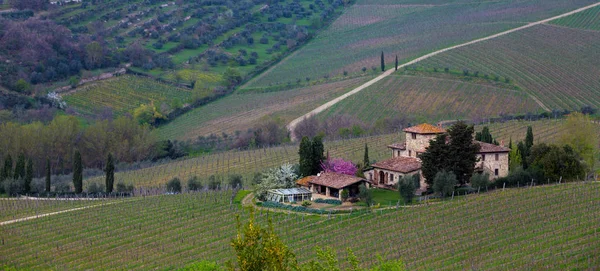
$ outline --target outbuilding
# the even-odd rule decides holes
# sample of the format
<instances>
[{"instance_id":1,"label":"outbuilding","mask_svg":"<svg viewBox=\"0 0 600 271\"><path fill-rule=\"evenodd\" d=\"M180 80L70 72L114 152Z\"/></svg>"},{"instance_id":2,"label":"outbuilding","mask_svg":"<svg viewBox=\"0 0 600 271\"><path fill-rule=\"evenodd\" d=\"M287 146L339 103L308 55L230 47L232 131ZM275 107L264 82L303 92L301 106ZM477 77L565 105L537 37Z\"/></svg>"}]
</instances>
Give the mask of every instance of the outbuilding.
<instances>
[{"instance_id":1,"label":"outbuilding","mask_svg":"<svg viewBox=\"0 0 600 271\"><path fill-rule=\"evenodd\" d=\"M275 189L268 190L266 198L268 202L269 201L284 203L301 202L307 200L309 201L312 200L312 192L305 188L301 187L299 188Z\"/></svg>"}]
</instances>

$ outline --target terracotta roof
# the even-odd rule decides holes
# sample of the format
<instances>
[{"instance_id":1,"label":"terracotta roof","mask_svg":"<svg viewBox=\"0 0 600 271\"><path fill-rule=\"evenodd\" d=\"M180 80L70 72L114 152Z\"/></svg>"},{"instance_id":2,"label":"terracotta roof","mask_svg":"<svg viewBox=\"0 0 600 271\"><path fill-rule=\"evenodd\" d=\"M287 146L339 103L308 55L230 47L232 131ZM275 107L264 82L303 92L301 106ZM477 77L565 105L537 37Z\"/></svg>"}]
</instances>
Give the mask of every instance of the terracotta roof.
<instances>
[{"instance_id":1,"label":"terracotta roof","mask_svg":"<svg viewBox=\"0 0 600 271\"><path fill-rule=\"evenodd\" d=\"M309 186L309 182L315 177L317 176L308 176L303 178L302 178L296 181L297 184L301 186L307 187Z\"/></svg>"},{"instance_id":2,"label":"terracotta roof","mask_svg":"<svg viewBox=\"0 0 600 271\"><path fill-rule=\"evenodd\" d=\"M494 145L495 144L491 144L478 141L476 141L474 142L480 145L480 151L477 153L495 153L506 152L510 152L510 149L506 147Z\"/></svg>"},{"instance_id":3,"label":"terracotta roof","mask_svg":"<svg viewBox=\"0 0 600 271\"><path fill-rule=\"evenodd\" d=\"M404 173L409 173L421 169L421 163L418 159L410 157L396 157L390 159L379 162L372 165L373 168L378 168Z\"/></svg>"},{"instance_id":4,"label":"terracotta roof","mask_svg":"<svg viewBox=\"0 0 600 271\"><path fill-rule=\"evenodd\" d=\"M331 188L340 189L362 181L366 181L365 179L358 177L337 173L330 172L322 173L318 176L315 176L309 183L326 186Z\"/></svg>"},{"instance_id":5,"label":"terracotta roof","mask_svg":"<svg viewBox=\"0 0 600 271\"><path fill-rule=\"evenodd\" d=\"M406 148L406 142L403 142L399 143L395 143L387 146L388 148L395 149L405 150Z\"/></svg>"},{"instance_id":6,"label":"terracotta roof","mask_svg":"<svg viewBox=\"0 0 600 271\"><path fill-rule=\"evenodd\" d=\"M440 127L425 123L419 125L406 128L403 131L411 133L422 134L437 134L444 133L447 131L446 130Z\"/></svg>"}]
</instances>

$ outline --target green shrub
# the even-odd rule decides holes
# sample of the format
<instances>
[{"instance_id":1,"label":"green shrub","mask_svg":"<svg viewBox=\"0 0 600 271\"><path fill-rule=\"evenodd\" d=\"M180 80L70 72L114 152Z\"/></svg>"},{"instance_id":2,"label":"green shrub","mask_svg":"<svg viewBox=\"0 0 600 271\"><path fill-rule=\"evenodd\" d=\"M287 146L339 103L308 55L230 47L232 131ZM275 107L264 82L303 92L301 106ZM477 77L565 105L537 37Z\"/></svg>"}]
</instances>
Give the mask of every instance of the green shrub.
<instances>
[{"instance_id":1,"label":"green shrub","mask_svg":"<svg viewBox=\"0 0 600 271\"><path fill-rule=\"evenodd\" d=\"M242 186L242 180L243 180L242 176L238 174L234 174L229 176L229 184L231 188L241 188Z\"/></svg>"},{"instance_id":2,"label":"green shrub","mask_svg":"<svg viewBox=\"0 0 600 271\"><path fill-rule=\"evenodd\" d=\"M349 195L349 192L345 189L341 191L341 197L343 202L344 202L348 199Z\"/></svg>"},{"instance_id":3,"label":"green shrub","mask_svg":"<svg viewBox=\"0 0 600 271\"><path fill-rule=\"evenodd\" d=\"M489 180L489 174L487 173L483 173L485 174L475 174L471 177L470 182L471 187L476 188L474 189L479 189L488 187L490 183Z\"/></svg>"},{"instance_id":4,"label":"green shrub","mask_svg":"<svg viewBox=\"0 0 600 271\"><path fill-rule=\"evenodd\" d=\"M180 193L182 189L181 182L179 178L175 177L168 182L166 186L168 192L176 193Z\"/></svg>"},{"instance_id":5,"label":"green shrub","mask_svg":"<svg viewBox=\"0 0 600 271\"><path fill-rule=\"evenodd\" d=\"M87 192L92 194L101 193L105 191L105 189L104 185L94 182L90 184L89 185L87 191Z\"/></svg>"},{"instance_id":6,"label":"green shrub","mask_svg":"<svg viewBox=\"0 0 600 271\"><path fill-rule=\"evenodd\" d=\"M443 197L451 195L458 181L457 180L456 176L453 172L439 171L435 176L434 180L433 189L436 193L441 193L439 194Z\"/></svg>"},{"instance_id":7,"label":"green shrub","mask_svg":"<svg viewBox=\"0 0 600 271\"><path fill-rule=\"evenodd\" d=\"M221 186L221 181L217 176L213 175L212 174L209 178L208 187L209 190L218 190Z\"/></svg>"},{"instance_id":8,"label":"green shrub","mask_svg":"<svg viewBox=\"0 0 600 271\"><path fill-rule=\"evenodd\" d=\"M188 178L187 186L189 191L198 191L203 189L203 186L201 182L197 176L194 176L189 179Z\"/></svg>"},{"instance_id":9,"label":"green shrub","mask_svg":"<svg viewBox=\"0 0 600 271\"><path fill-rule=\"evenodd\" d=\"M314 202L319 203L321 203L333 205L341 205L342 203L342 201L334 199L323 199L319 198L315 200L314 201Z\"/></svg>"},{"instance_id":10,"label":"green shrub","mask_svg":"<svg viewBox=\"0 0 600 271\"><path fill-rule=\"evenodd\" d=\"M313 204L309 201L303 201L302 204L302 206L307 207Z\"/></svg>"},{"instance_id":11,"label":"green shrub","mask_svg":"<svg viewBox=\"0 0 600 271\"><path fill-rule=\"evenodd\" d=\"M178 269L178 271L224 271L225 269L214 262L205 261L201 261L201 262L191 264L184 267L185 268Z\"/></svg>"}]
</instances>

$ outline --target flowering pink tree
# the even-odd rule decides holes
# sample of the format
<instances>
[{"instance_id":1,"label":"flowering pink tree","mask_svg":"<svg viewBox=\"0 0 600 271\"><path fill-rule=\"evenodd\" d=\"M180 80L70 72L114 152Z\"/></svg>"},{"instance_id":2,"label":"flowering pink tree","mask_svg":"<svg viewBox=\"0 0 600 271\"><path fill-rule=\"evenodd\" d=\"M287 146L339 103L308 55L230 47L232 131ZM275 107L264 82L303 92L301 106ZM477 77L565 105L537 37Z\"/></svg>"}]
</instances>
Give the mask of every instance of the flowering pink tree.
<instances>
[{"instance_id":1,"label":"flowering pink tree","mask_svg":"<svg viewBox=\"0 0 600 271\"><path fill-rule=\"evenodd\" d=\"M334 159L328 159L324 161L321 162L321 166L324 172L332 172L354 176L356 174L357 168L351 161L346 161L342 159L338 158Z\"/></svg>"}]
</instances>

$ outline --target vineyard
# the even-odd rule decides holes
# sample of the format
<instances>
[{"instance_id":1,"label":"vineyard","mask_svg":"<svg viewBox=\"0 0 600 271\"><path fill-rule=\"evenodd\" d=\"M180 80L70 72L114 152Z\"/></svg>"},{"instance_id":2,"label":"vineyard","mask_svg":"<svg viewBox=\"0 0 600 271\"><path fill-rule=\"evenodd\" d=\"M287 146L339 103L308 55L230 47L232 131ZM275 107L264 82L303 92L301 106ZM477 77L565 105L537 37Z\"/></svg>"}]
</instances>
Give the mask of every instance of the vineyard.
<instances>
[{"instance_id":1,"label":"vineyard","mask_svg":"<svg viewBox=\"0 0 600 271\"><path fill-rule=\"evenodd\" d=\"M386 259L402 259L410 270L447 270L470 269L499 270L578 270L589 269L600 265L598 244L600 240L600 205L590 203L600 201L600 186L596 183L573 183L538 187L500 190L486 194L457 197L436 204L422 205L411 208L398 208L334 216L315 216L259 210L256 215L257 221L264 224L268 218L272 219L275 231L296 254L301 263L315 258L314 246L336 248L341 258L346 257L343 248L351 248L362 261L364 266L370 266L377 261L376 255L381 255ZM232 191L142 197L133 201L98 207L91 211L77 211L4 226L0 226L0 262L9 266L24 269L87 270L124 269L128 270L175 269L200 260L209 260L221 263L234 258L229 242L236 232L236 214L246 218L247 214L237 205L231 203Z\"/></svg>"},{"instance_id":2,"label":"vineyard","mask_svg":"<svg viewBox=\"0 0 600 271\"><path fill-rule=\"evenodd\" d=\"M156 82L155 80L128 75L91 83L77 89L73 92L64 96L67 105L82 114L90 116L95 116L105 112L108 108L116 115L121 115L132 112L135 108L142 104L148 104L153 103L158 109L164 104L170 108L172 104L176 101L181 104L188 102L194 95L193 91Z\"/></svg>"},{"instance_id":3,"label":"vineyard","mask_svg":"<svg viewBox=\"0 0 600 271\"><path fill-rule=\"evenodd\" d=\"M210 174L225 177L232 174L241 174L248 182L255 172L261 172L266 169L279 166L284 163L298 163L298 145L286 145L277 147L238 151L231 151L205 155L198 157L166 163L143 169L120 172L115 175L116 180L139 187L162 186L174 177L178 177L185 182L192 176L199 176L205 183ZM369 158L376 160L388 159L392 152L386 147L390 144L402 141L404 137L404 133L383 135L332 141L325 142L325 148L329 153L331 157L346 159L357 162L362 161L364 152L364 144L367 143L369 147ZM565 132L562 126L563 120L544 120L540 121L511 121L503 123L486 124L495 138L499 141L504 140L506 146L511 138L515 142L524 140L527 126L532 126L536 142L554 142ZM95 182L102 183L105 177L97 177L84 181L88 183ZM475 130L481 130L484 126L478 125ZM226 186L226 178L222 184Z\"/></svg>"},{"instance_id":4,"label":"vineyard","mask_svg":"<svg viewBox=\"0 0 600 271\"><path fill-rule=\"evenodd\" d=\"M93 200L55 200L51 199L39 200L11 199L0 199L0 222L10 220L47 213L56 212L76 208L96 205L101 203L99 201Z\"/></svg>"},{"instance_id":5,"label":"vineyard","mask_svg":"<svg viewBox=\"0 0 600 271\"><path fill-rule=\"evenodd\" d=\"M194 139L200 136L206 136L212 134L220 135L225 132L230 135L237 131L245 131L263 120L270 118L279 118L286 122L298 117L327 101L336 97L361 84L364 80L359 78L333 83L303 88L290 91L271 93L236 93L191 111L175 119L168 124L161 127L156 131L159 137L165 139L175 139L179 140Z\"/></svg>"},{"instance_id":6,"label":"vineyard","mask_svg":"<svg viewBox=\"0 0 600 271\"><path fill-rule=\"evenodd\" d=\"M537 98L550 109L563 109L578 110L586 104L596 108L600 107L600 82L597 77L600 73L600 44L596 41L600 40L600 33L547 25L541 25L526 30L513 33L502 37L450 51L425 60L418 64L429 68L447 68L473 73L496 75L508 78L514 83Z\"/></svg>"},{"instance_id":7,"label":"vineyard","mask_svg":"<svg viewBox=\"0 0 600 271\"><path fill-rule=\"evenodd\" d=\"M320 118L326 118L332 115L350 115L361 119L367 122L395 115L404 115L414 117L420 121L433 122L443 120L466 119L474 119L483 116L487 117L498 116L502 114L521 114L529 112L536 113L542 110L537 103L525 93L518 91L480 84L470 83L458 80L404 76L396 76L392 75L370 87L346 99L319 115Z\"/></svg>"},{"instance_id":8,"label":"vineyard","mask_svg":"<svg viewBox=\"0 0 600 271\"><path fill-rule=\"evenodd\" d=\"M600 7L595 7L573 15L553 21L552 23L558 25L581 29L590 30L600 31Z\"/></svg>"},{"instance_id":9,"label":"vineyard","mask_svg":"<svg viewBox=\"0 0 600 271\"><path fill-rule=\"evenodd\" d=\"M285 85L288 80L329 77L340 78L344 71L355 75L371 73L379 68L381 51L385 52L385 62L392 68L396 54L401 63L436 50L520 26L527 22L551 17L593 3L589 0L569 1L544 0L526 1L469 1L469 3L440 1L428 1L426 5L413 5L414 1L359 0L328 28L317 36L308 44L248 84L249 88L269 87L275 85Z\"/></svg>"}]
</instances>

